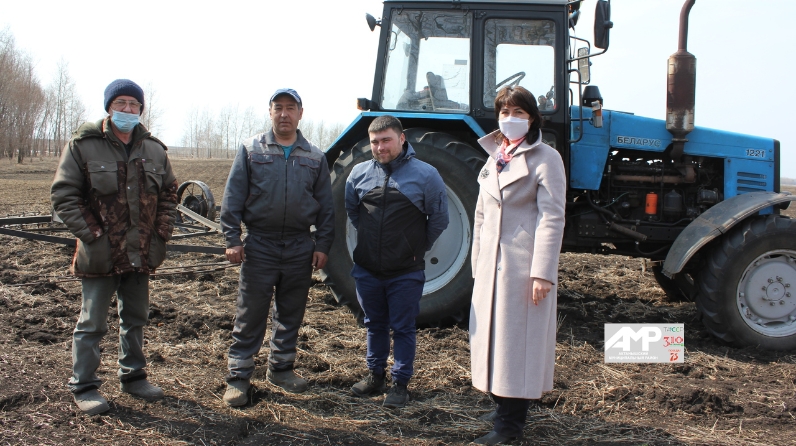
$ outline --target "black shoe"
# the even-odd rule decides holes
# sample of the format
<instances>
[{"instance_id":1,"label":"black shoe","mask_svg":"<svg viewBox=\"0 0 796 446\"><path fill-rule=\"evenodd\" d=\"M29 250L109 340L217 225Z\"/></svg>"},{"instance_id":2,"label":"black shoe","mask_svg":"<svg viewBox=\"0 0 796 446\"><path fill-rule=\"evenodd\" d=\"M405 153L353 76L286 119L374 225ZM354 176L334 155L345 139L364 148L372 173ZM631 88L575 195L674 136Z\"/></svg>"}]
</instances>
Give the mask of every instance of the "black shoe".
<instances>
[{"instance_id":1,"label":"black shoe","mask_svg":"<svg viewBox=\"0 0 796 446\"><path fill-rule=\"evenodd\" d=\"M399 408L404 407L409 400L409 396L406 384L394 383L391 387L386 398L383 403L383 407L392 408Z\"/></svg>"},{"instance_id":2,"label":"black shoe","mask_svg":"<svg viewBox=\"0 0 796 446\"><path fill-rule=\"evenodd\" d=\"M352 386L351 390L354 395L363 397L378 393L379 394L383 394L386 390L386 386L385 381L386 375L376 375L372 370L364 379Z\"/></svg>"},{"instance_id":3,"label":"black shoe","mask_svg":"<svg viewBox=\"0 0 796 446\"><path fill-rule=\"evenodd\" d=\"M492 445L496 445L507 444L512 441L517 439L520 437L515 437L505 436L500 434L493 430L487 434L474 440L473 443L477 444Z\"/></svg>"},{"instance_id":4,"label":"black shoe","mask_svg":"<svg viewBox=\"0 0 796 446\"><path fill-rule=\"evenodd\" d=\"M478 420L488 422L490 422L494 423L494 422L497 417L496 409L492 411L478 417Z\"/></svg>"}]
</instances>

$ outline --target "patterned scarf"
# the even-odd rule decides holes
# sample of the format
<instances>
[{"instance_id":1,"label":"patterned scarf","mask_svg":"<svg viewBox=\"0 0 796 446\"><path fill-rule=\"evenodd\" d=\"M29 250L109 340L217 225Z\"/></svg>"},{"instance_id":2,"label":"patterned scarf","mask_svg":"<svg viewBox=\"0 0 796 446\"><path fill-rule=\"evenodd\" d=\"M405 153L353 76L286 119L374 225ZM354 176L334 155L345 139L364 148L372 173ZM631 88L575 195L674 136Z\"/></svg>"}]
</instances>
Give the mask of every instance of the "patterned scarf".
<instances>
[{"instance_id":1,"label":"patterned scarf","mask_svg":"<svg viewBox=\"0 0 796 446\"><path fill-rule=\"evenodd\" d=\"M496 170L498 174L506 167L513 157L513 151L526 139L523 137L514 144L510 146L508 138L504 138L502 143L499 149L495 155L496 161Z\"/></svg>"}]
</instances>

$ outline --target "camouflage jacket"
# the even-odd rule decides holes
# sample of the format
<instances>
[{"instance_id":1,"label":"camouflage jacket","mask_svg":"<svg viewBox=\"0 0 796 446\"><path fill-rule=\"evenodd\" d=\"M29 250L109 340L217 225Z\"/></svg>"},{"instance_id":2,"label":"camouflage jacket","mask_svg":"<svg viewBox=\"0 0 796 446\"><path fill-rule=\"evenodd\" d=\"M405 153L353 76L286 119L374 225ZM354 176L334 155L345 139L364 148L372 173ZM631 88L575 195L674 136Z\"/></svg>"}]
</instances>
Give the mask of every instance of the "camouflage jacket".
<instances>
[{"instance_id":1,"label":"camouflage jacket","mask_svg":"<svg viewBox=\"0 0 796 446\"><path fill-rule=\"evenodd\" d=\"M78 277L96 277L122 274L134 271L151 274L165 259L165 243L170 239L176 215L177 183L166 153L167 147L152 135L140 123L133 131L129 159L123 143L112 133L109 117L100 121L81 125L64 148L51 189L51 202L56 213L78 240L71 271Z\"/></svg>"}]
</instances>

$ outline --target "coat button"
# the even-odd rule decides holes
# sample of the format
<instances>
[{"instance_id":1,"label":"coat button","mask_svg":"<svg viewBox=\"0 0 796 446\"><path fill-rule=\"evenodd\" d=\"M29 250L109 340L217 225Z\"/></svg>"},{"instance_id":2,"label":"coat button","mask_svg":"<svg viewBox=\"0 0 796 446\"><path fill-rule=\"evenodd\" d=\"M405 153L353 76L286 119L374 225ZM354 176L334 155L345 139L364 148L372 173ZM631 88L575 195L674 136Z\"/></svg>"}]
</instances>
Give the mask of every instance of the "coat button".
<instances>
[{"instance_id":1,"label":"coat button","mask_svg":"<svg viewBox=\"0 0 796 446\"><path fill-rule=\"evenodd\" d=\"M500 267L499 265L497 268L498 271L501 271L502 269L501 265Z\"/></svg>"}]
</instances>

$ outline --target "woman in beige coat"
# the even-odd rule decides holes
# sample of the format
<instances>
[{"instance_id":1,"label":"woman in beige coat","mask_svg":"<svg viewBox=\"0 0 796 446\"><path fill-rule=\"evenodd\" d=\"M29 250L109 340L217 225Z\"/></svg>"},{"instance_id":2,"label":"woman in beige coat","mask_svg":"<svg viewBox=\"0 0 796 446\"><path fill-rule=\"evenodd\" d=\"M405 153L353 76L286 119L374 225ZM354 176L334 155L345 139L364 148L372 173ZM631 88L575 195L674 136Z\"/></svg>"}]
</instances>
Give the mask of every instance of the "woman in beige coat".
<instances>
[{"instance_id":1,"label":"woman in beige coat","mask_svg":"<svg viewBox=\"0 0 796 446\"><path fill-rule=\"evenodd\" d=\"M556 339L556 286L559 255L563 236L566 181L563 163L560 154L541 140L541 118L533 95L521 86L501 89L494 102L500 129L480 139L480 143L490 156L479 176L480 190L476 209L473 236L472 265L475 279L470 316L470 333L472 380L474 387L490 394L496 402L496 411L486 419L494 419L494 430L474 442L481 444L500 444L521 436L531 399L539 399L543 392L552 390Z\"/></svg>"}]
</instances>

